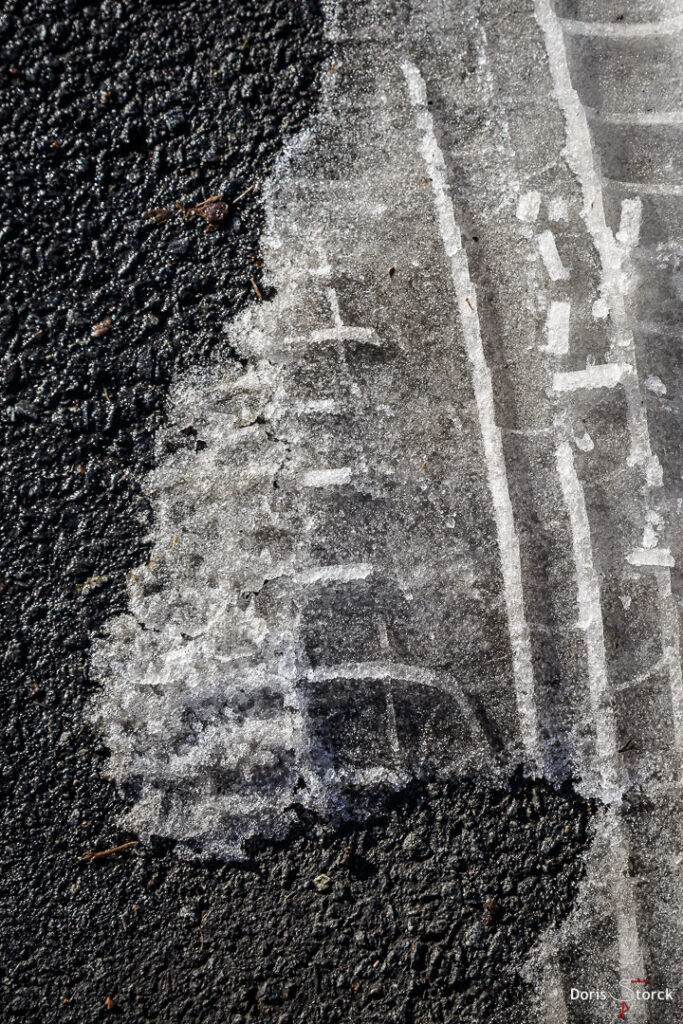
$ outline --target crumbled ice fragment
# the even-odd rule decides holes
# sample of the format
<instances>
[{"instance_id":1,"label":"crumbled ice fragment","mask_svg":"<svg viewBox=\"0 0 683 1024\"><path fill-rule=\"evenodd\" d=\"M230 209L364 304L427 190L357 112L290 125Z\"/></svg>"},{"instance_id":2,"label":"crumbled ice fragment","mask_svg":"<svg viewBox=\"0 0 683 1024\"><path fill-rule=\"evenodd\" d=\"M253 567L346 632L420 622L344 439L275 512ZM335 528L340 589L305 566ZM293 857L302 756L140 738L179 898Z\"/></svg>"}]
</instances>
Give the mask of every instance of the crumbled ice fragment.
<instances>
[{"instance_id":1,"label":"crumbled ice fragment","mask_svg":"<svg viewBox=\"0 0 683 1024\"><path fill-rule=\"evenodd\" d=\"M601 320L607 318L609 315L609 306L607 302L604 298L599 298L592 304L592 315L595 320Z\"/></svg>"},{"instance_id":2,"label":"crumbled ice fragment","mask_svg":"<svg viewBox=\"0 0 683 1024\"><path fill-rule=\"evenodd\" d=\"M531 223L536 220L540 209L541 196L539 192L535 191L530 191L521 195L518 202L516 213L517 219L523 222Z\"/></svg>"},{"instance_id":3,"label":"crumbled ice fragment","mask_svg":"<svg viewBox=\"0 0 683 1024\"><path fill-rule=\"evenodd\" d=\"M651 549L657 546L658 540L657 534L655 528L651 523L647 523L644 529L642 546L646 549Z\"/></svg>"},{"instance_id":4,"label":"crumbled ice fragment","mask_svg":"<svg viewBox=\"0 0 683 1024\"><path fill-rule=\"evenodd\" d=\"M562 220L568 220L568 206L567 201L563 198L558 197L551 199L548 205L548 211L549 219L554 222Z\"/></svg>"},{"instance_id":5,"label":"crumbled ice fragment","mask_svg":"<svg viewBox=\"0 0 683 1024\"><path fill-rule=\"evenodd\" d=\"M592 451L594 448L594 443L588 431L584 429L582 433L574 435L574 440L576 445L579 450L586 452Z\"/></svg>"},{"instance_id":6,"label":"crumbled ice fragment","mask_svg":"<svg viewBox=\"0 0 683 1024\"><path fill-rule=\"evenodd\" d=\"M660 378L655 375L649 375L645 380L645 387L650 391L658 396L662 396L666 395L667 391L666 387Z\"/></svg>"}]
</instances>

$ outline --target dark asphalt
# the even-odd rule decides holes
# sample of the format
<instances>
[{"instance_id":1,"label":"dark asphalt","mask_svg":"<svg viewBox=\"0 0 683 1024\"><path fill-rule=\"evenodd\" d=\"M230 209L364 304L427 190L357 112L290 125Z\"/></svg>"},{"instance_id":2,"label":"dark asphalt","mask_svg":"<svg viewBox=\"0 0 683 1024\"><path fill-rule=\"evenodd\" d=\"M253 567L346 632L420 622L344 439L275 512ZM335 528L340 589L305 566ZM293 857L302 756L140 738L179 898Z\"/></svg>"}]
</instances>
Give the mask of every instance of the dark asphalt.
<instances>
[{"instance_id":1,"label":"dark asphalt","mask_svg":"<svg viewBox=\"0 0 683 1024\"><path fill-rule=\"evenodd\" d=\"M182 862L168 845L135 847L88 865L81 855L134 840L115 825L125 798L104 779L107 752L83 720L93 689L87 669L89 641L108 617L125 606L125 573L144 560L150 510L138 483L153 462L153 441L173 374L191 365L232 358L222 342L222 325L257 294L261 216L258 187L239 197L268 174L284 137L298 130L315 107L319 69L329 57L320 10L311 2L63 3L8 3L0 17L3 88L0 108L5 285L2 295L2 640L2 857L3 1021L88 1022L107 1018L137 1021L371 1021L523 1020L526 992L515 972L543 927L568 914L582 871L581 854L589 841L591 810L573 791L515 779L510 793L485 790L474 781L446 786L424 781L402 797L388 797L376 820L352 828L303 819L288 843L259 850L242 866ZM230 205L216 231L180 211L216 194ZM111 319L111 326L93 338L92 327Z\"/></svg>"}]
</instances>

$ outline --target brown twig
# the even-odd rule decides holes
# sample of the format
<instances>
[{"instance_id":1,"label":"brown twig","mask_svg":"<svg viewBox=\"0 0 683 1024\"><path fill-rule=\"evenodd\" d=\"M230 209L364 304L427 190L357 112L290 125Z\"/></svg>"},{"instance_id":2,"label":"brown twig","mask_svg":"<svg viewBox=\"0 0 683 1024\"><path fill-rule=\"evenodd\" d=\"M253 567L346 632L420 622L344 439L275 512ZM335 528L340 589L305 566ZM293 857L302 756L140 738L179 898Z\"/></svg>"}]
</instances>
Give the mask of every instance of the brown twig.
<instances>
[{"instance_id":1,"label":"brown twig","mask_svg":"<svg viewBox=\"0 0 683 1024\"><path fill-rule=\"evenodd\" d=\"M192 210L197 210L210 203L217 202L222 200L222 194L211 196L190 208Z\"/></svg>"},{"instance_id":2,"label":"brown twig","mask_svg":"<svg viewBox=\"0 0 683 1024\"><path fill-rule=\"evenodd\" d=\"M176 211L158 208L144 211L143 216L145 219L153 221L157 223L163 223L170 217L175 215Z\"/></svg>"},{"instance_id":3,"label":"brown twig","mask_svg":"<svg viewBox=\"0 0 683 1024\"><path fill-rule=\"evenodd\" d=\"M258 298L262 303L263 297L261 292L254 278L255 277L251 277L251 283L254 290Z\"/></svg>"},{"instance_id":4,"label":"brown twig","mask_svg":"<svg viewBox=\"0 0 683 1024\"><path fill-rule=\"evenodd\" d=\"M97 860L121 851L132 846L138 845L140 841L132 840L115 847L100 851L86 851L81 858L81 860L89 864Z\"/></svg>"}]
</instances>

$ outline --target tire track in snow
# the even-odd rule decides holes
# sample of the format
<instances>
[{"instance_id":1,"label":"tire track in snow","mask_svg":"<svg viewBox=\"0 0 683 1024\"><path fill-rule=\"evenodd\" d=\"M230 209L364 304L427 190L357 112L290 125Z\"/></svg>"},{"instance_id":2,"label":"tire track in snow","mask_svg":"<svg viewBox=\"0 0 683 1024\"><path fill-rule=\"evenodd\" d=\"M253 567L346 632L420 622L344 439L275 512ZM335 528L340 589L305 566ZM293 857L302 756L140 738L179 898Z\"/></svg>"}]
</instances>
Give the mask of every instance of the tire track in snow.
<instances>
[{"instance_id":1,"label":"tire track in snow","mask_svg":"<svg viewBox=\"0 0 683 1024\"><path fill-rule=\"evenodd\" d=\"M402 65L422 142L421 151L429 175L439 227L445 252L451 263L452 277L462 323L467 352L470 363L487 468L488 483L494 509L514 665L517 706L525 752L530 765L536 765L538 758L538 729L534 693L534 681L528 629L525 614L519 546L514 520L500 431L496 424L491 376L484 353L477 310L476 290L473 285L449 193L444 158L435 136L433 121L428 109L425 85L417 66L407 61Z\"/></svg>"},{"instance_id":2,"label":"tire track in snow","mask_svg":"<svg viewBox=\"0 0 683 1024\"><path fill-rule=\"evenodd\" d=\"M515 718L515 672L527 672L521 591L501 598L511 574L499 561L496 529L505 479L485 363L462 313L477 297L442 292L441 284L452 270L433 218L410 105L400 70L391 62L379 73L372 45L330 75L322 115L270 182L263 253L278 294L228 328L245 364L177 387L171 423L161 441L173 449L187 432L201 440L201 452L178 452L163 458L149 485L157 517L152 570L141 572L131 588L131 616L118 620L95 656L105 693L97 710L112 751L112 774L138 794L128 822L143 833L160 832L222 856L238 854L249 834L283 834L295 803L335 815L364 799L348 790L402 784L417 773L485 772L491 780L513 765L530 740ZM363 137L364 147L339 180L337 163L349 158L345 131ZM516 543L510 521L503 521L506 559ZM495 456L493 502L487 486L486 457ZM337 104L352 104L355 118L338 123ZM482 395L488 403L482 441L477 411ZM512 649L507 627L508 606L517 617ZM467 354L476 358L474 390L468 370ZM399 121L393 161L385 157ZM370 93L360 86L373 73Z\"/></svg>"},{"instance_id":3,"label":"tire track in snow","mask_svg":"<svg viewBox=\"0 0 683 1024\"><path fill-rule=\"evenodd\" d=\"M640 39L657 29L652 25L612 25L558 21L548 0L535 0L537 18L544 32L556 94L567 124L568 156L582 186L584 197L584 218L599 252L603 275L603 293L608 306L614 335L606 364L570 373L555 373L556 386L571 393L576 387L622 387L626 395L628 428L631 439L630 467L643 470L644 480L633 480L634 493L639 482L644 496L643 521L660 523L662 468L652 451L645 406L639 382L634 338L627 309L627 266L640 232L641 202L625 199L622 204L620 229L616 238L606 222L601 179L594 164L594 144L589 131L589 121L570 76L562 30L606 37ZM613 808L603 826L613 840L606 850L605 868L612 879L619 955L620 998L626 997L623 978L660 976L667 963L640 936L656 912L656 902L637 892L631 877L632 842L638 845L637 833L624 817L620 794L634 784L619 762L622 750L628 750L632 740L617 750L611 709L612 698L604 649L602 604L596 579L582 599L581 564L590 568L592 560L590 528L581 486L573 466L570 446L565 442L558 448L558 467L566 480L565 493L568 505L583 510L582 521L575 524L575 536L585 541L584 558L577 552L580 609L588 599L590 627L586 634L592 692L608 695L607 714L598 700L593 702L595 724L603 761L611 766L611 782L618 783L606 797ZM647 551L626 554L628 564L654 567L659 579L654 599L659 605L660 640L668 670L673 738L673 757L664 762L664 787L679 785L681 748L680 715L680 657L677 612L671 598L671 559L668 552L655 546L659 539L654 535ZM632 999L630 1012L634 1019L647 1019L648 1005ZM662 782L641 771L641 784L651 791L661 788ZM569 987L578 967L574 964L565 972L565 987ZM635 121L656 123L656 119L636 116ZM600 666L595 663L595 652L601 653ZM623 367L615 360L627 358Z\"/></svg>"},{"instance_id":4,"label":"tire track in snow","mask_svg":"<svg viewBox=\"0 0 683 1024\"><path fill-rule=\"evenodd\" d=\"M491 19L487 42L473 5L465 4L464 25L475 24L474 69L462 75L454 58L455 29L420 40L425 10L415 11L403 37L412 108L394 56L385 64L379 42L344 48L326 95L326 113L272 185L264 254L279 294L231 329L248 369L179 390L175 434L192 425L206 447L201 455L173 456L156 474L158 578L130 602L141 623L119 622L102 654L115 778L145 787L157 810L137 809L139 826L180 836L222 853L238 850L251 829L278 833L292 800L326 811L344 806L346 785L399 784L424 766L448 772L493 771L524 758L552 774L579 773L586 792L611 797L586 892L598 894L613 945L580 916L554 942L565 986L594 969L609 978L652 962L651 919L629 877L634 831L616 809L622 790L659 775L661 789L669 785L673 754L665 745L652 755L627 744L628 708L664 669L668 674L670 724L680 731L678 631L672 576L658 541L662 473L651 443L626 287L639 236L640 203L623 204L620 228L608 228L607 193L592 161L590 125L569 78L561 26L545 0L537 0L569 129L571 164L584 190L584 224L554 181L564 182L559 146L529 157L537 142L513 117L498 134L499 75L526 89L523 71L506 57L493 69L486 56L507 45ZM658 595L658 657L643 639L650 614L647 574ZM159 735L168 729L181 745L177 760L168 762ZM155 755L130 741L141 720ZM552 1015L572 1014L555 991ZM568 970L566 949L587 939ZM165 543L179 535L172 565ZM231 773L219 771L229 746ZM506 292L507 261L516 284Z\"/></svg>"}]
</instances>

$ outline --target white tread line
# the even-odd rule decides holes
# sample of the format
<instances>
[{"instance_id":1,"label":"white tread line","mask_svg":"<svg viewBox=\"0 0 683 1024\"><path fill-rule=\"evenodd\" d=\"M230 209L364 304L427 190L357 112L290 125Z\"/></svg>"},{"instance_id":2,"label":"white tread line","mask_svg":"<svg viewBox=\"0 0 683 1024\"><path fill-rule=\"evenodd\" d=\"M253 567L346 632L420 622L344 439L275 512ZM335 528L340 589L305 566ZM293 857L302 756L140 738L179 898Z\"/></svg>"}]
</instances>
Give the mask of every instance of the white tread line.
<instances>
[{"instance_id":1,"label":"white tread line","mask_svg":"<svg viewBox=\"0 0 683 1024\"><path fill-rule=\"evenodd\" d=\"M643 465L651 481L661 480L661 472L651 451L646 409L642 403L636 368L635 349L626 309L623 267L624 251L617 243L613 233L607 225L604 210L601 179L594 163L592 145L586 112L571 82L562 28L551 7L550 0L534 0L537 19L544 33L550 68L558 102L565 118L567 142L566 152L569 165L580 181L584 199L583 216L600 258L602 269L602 291L609 305L614 334L612 345L626 356L634 367L634 375L626 385L629 427L631 439L631 462Z\"/></svg>"},{"instance_id":2,"label":"white tread line","mask_svg":"<svg viewBox=\"0 0 683 1024\"><path fill-rule=\"evenodd\" d=\"M628 324L621 276L623 255L605 221L600 178L595 168L586 113L571 82L562 28L549 0L534 0L536 18L544 34L550 69L558 102L565 117L568 161L581 183L584 200L583 215L600 257L603 270L603 286L617 334L616 342L627 348L634 368L635 384L627 394L632 445L631 457L646 464L646 473L650 479L657 477L650 446L646 414L634 415L635 400L640 401L633 338ZM602 615L598 582L593 567L589 525L582 488L575 470L571 447L566 442L558 448L557 461L564 496L569 510L577 571L577 585L589 607L597 597L597 606L592 607L597 616L586 631L586 641L591 699L595 705L607 683ZM640 970L643 963L636 917L626 838L620 830L617 856L610 857L617 899L615 915L617 925L620 975L624 976L632 969ZM611 710L608 716L594 718L599 744L616 769L616 735ZM641 1018L641 1008L647 1004L638 1004L633 1019ZM642 1017L648 1017L648 1009L643 1009Z\"/></svg>"},{"instance_id":3,"label":"white tread line","mask_svg":"<svg viewBox=\"0 0 683 1024\"><path fill-rule=\"evenodd\" d=\"M316 329L305 335L289 335L283 338L280 344L289 349L304 347L313 344L320 344L335 343L340 347L347 341L355 341L361 343L381 347L381 342L374 329L370 328L343 325Z\"/></svg>"},{"instance_id":4,"label":"white tread line","mask_svg":"<svg viewBox=\"0 0 683 1024\"><path fill-rule=\"evenodd\" d=\"M606 223L602 195L602 184L594 163L586 111L572 86L562 30L548 0L535 0L536 17L544 33L551 72L558 101L566 122L568 159L581 184L584 197L584 217L600 257L603 270L604 295L607 299L616 332L615 343L632 365L633 371L624 381L632 445L630 463L643 465L648 488L662 486L662 469L658 459L651 451L646 405L639 385L635 345L625 306L623 263L626 253L625 245L620 245ZM669 682L674 717L681 702L681 658L678 622L675 630L671 629L669 606L660 589L658 601L663 648L669 646L670 656ZM636 237L639 232L641 211L632 206L626 211L622 209L622 220L637 220ZM680 722L673 718L679 750L683 751L683 732L679 731ZM676 19L683 24L683 14Z\"/></svg>"},{"instance_id":5,"label":"white tread line","mask_svg":"<svg viewBox=\"0 0 683 1024\"><path fill-rule=\"evenodd\" d=\"M668 669L668 662L665 654L659 659L648 666L647 670L637 675L625 679L618 684L613 686L613 693L619 693L631 690L640 686L652 680L660 672Z\"/></svg>"},{"instance_id":6,"label":"white tread line","mask_svg":"<svg viewBox=\"0 0 683 1024\"><path fill-rule=\"evenodd\" d=\"M576 472L571 444L562 441L556 451L556 465L564 500L569 517L576 574L577 598L579 617L577 625L584 632L586 649L590 707L595 728L596 751L600 774L605 792L610 793L617 784L617 748L615 727L607 673L600 591L599 584L593 561L590 529L583 490Z\"/></svg>"},{"instance_id":7,"label":"white tread line","mask_svg":"<svg viewBox=\"0 0 683 1024\"><path fill-rule=\"evenodd\" d=\"M667 664L671 697L675 740L679 752L683 754L683 674L680 655L680 635L678 609L672 590L671 572L668 566L657 573L659 594L660 624L662 639L663 656Z\"/></svg>"},{"instance_id":8,"label":"white tread line","mask_svg":"<svg viewBox=\"0 0 683 1024\"><path fill-rule=\"evenodd\" d=\"M533 189L533 191L528 191L520 195L516 210L516 216L518 220L528 223L532 223L536 221L539 213L541 202L541 193Z\"/></svg>"},{"instance_id":9,"label":"white tread line","mask_svg":"<svg viewBox=\"0 0 683 1024\"><path fill-rule=\"evenodd\" d=\"M567 441L558 446L556 456L557 468L564 500L569 516L576 570L577 600L579 611L579 627L584 631L591 712L595 728L598 765L603 784L603 800L614 807L617 790L618 756L614 718L608 680L599 582L593 562L591 537L583 490L575 469L572 448ZM628 848L617 813L613 808L611 814L615 835L611 843L607 869L611 875L615 900L614 913L617 928L620 975L642 977L643 961L635 913L633 888L628 869ZM647 1010L638 1005L633 1015L634 1020L647 1018Z\"/></svg>"},{"instance_id":10,"label":"white tread line","mask_svg":"<svg viewBox=\"0 0 683 1024\"><path fill-rule=\"evenodd\" d=\"M352 477L352 471L351 467L341 467L343 468L311 470L302 474L301 483L303 487L319 488L331 486L338 486L346 484L350 482Z\"/></svg>"},{"instance_id":11,"label":"white tread line","mask_svg":"<svg viewBox=\"0 0 683 1024\"><path fill-rule=\"evenodd\" d=\"M671 35L683 30L683 14L651 22L615 22L585 21L566 18L558 19L563 29L568 34L620 39L650 37L658 35Z\"/></svg>"},{"instance_id":12,"label":"white tread line","mask_svg":"<svg viewBox=\"0 0 683 1024\"><path fill-rule=\"evenodd\" d=\"M310 341L315 343L350 340L361 341L376 345L381 344L373 328L369 328L341 325L336 327L318 329L314 330L307 336Z\"/></svg>"},{"instance_id":13,"label":"white tread line","mask_svg":"<svg viewBox=\"0 0 683 1024\"><path fill-rule=\"evenodd\" d=\"M614 387L633 371L629 363L605 363L603 364L595 364L583 370L577 371L558 371L553 374L553 390L559 392Z\"/></svg>"},{"instance_id":14,"label":"white tread line","mask_svg":"<svg viewBox=\"0 0 683 1024\"><path fill-rule=\"evenodd\" d=\"M490 741L479 722L465 693L452 675L437 673L424 667L386 660L388 661L354 662L339 663L331 666L321 666L307 671L306 679L311 682L329 681L339 679L390 681L405 681L430 687L450 696L458 702L472 734L476 736L478 744L490 748ZM388 742L393 746L391 735ZM394 716L394 730L396 725Z\"/></svg>"},{"instance_id":15,"label":"white tread line","mask_svg":"<svg viewBox=\"0 0 683 1024\"><path fill-rule=\"evenodd\" d=\"M318 583L326 583L364 581L374 574L373 564L360 562L317 566L306 569L297 570L293 568L284 567L263 579L263 585L285 579L289 579L295 585L306 586ZM214 620L209 620L209 625L218 619L223 612L222 608Z\"/></svg>"},{"instance_id":16,"label":"white tread line","mask_svg":"<svg viewBox=\"0 0 683 1024\"><path fill-rule=\"evenodd\" d=\"M612 830L607 870L611 875L611 879L615 905L614 915L616 920L620 973L621 979L642 978L649 977L645 973L645 962L639 934L636 913L636 897L629 864L629 846L624 827L618 811L612 810L610 823ZM634 998L629 1001L629 1015L632 1021L648 1020L649 1014L648 1004Z\"/></svg>"},{"instance_id":17,"label":"white tread line","mask_svg":"<svg viewBox=\"0 0 683 1024\"><path fill-rule=\"evenodd\" d=\"M396 717L392 691L390 680L387 680L385 687L385 696L387 715L387 738L394 754L396 758L400 757L400 744L398 736ZM389 649L389 641L385 619L379 619L378 624L378 637L381 650L386 653Z\"/></svg>"},{"instance_id":18,"label":"white tread line","mask_svg":"<svg viewBox=\"0 0 683 1024\"><path fill-rule=\"evenodd\" d=\"M636 567L653 570L657 577L660 630L662 645L662 662L667 671L672 709L672 716L675 744L680 757L683 753L683 674L680 655L680 635L678 610L672 589L671 570L675 565L675 560L669 548L638 548L627 556L627 562Z\"/></svg>"},{"instance_id":19,"label":"white tread line","mask_svg":"<svg viewBox=\"0 0 683 1024\"><path fill-rule=\"evenodd\" d=\"M311 339L324 341L336 339L340 343L346 340L362 340L379 346L379 340L374 329L344 325L341 315L338 296L335 288L329 286L326 291L335 327L331 330L314 330L311 335Z\"/></svg>"},{"instance_id":20,"label":"white tread line","mask_svg":"<svg viewBox=\"0 0 683 1024\"><path fill-rule=\"evenodd\" d=\"M627 560L631 565L638 566L645 566L665 568L666 567L672 568L676 564L670 550L666 548L640 548L634 550L631 554L627 556Z\"/></svg>"},{"instance_id":21,"label":"white tread line","mask_svg":"<svg viewBox=\"0 0 683 1024\"><path fill-rule=\"evenodd\" d=\"M321 566L295 573L295 581L301 584L310 584L320 582L349 582L366 579L373 574L373 566L369 563L351 563L345 564Z\"/></svg>"},{"instance_id":22,"label":"white tread line","mask_svg":"<svg viewBox=\"0 0 683 1024\"><path fill-rule=\"evenodd\" d=\"M683 124L683 110L659 111L633 111L629 112L609 110L605 111L587 106L584 109L589 120L607 124L630 126L666 126Z\"/></svg>"},{"instance_id":23,"label":"white tread line","mask_svg":"<svg viewBox=\"0 0 683 1024\"><path fill-rule=\"evenodd\" d=\"M537 242L547 272L552 281L569 280L570 276L570 272L563 264L557 248L556 241L553 233L548 229L538 235Z\"/></svg>"},{"instance_id":24,"label":"white tread line","mask_svg":"<svg viewBox=\"0 0 683 1024\"><path fill-rule=\"evenodd\" d=\"M406 772L399 769L389 769L385 767L376 768L353 769L347 768L336 768L329 773L329 777L338 783L363 787L372 787L388 785L392 785L396 787L404 785L409 780Z\"/></svg>"},{"instance_id":25,"label":"white tread line","mask_svg":"<svg viewBox=\"0 0 683 1024\"><path fill-rule=\"evenodd\" d=\"M616 238L617 242L629 253L638 245L642 222L642 203L638 197L634 199L623 199L621 205L620 223Z\"/></svg>"},{"instance_id":26,"label":"white tread line","mask_svg":"<svg viewBox=\"0 0 683 1024\"><path fill-rule=\"evenodd\" d=\"M500 554L505 600L511 644L516 697L521 737L527 758L533 763L537 763L539 747L537 711L534 696L534 681L529 632L525 617L519 542L515 528L504 457L501 432L496 423L491 375L484 353L477 310L476 292L471 280L467 261L449 192L445 162L435 136L432 117L427 106L425 83L419 70L411 61L403 60L402 67L420 136L420 151L429 173L438 223L446 255L449 259L467 354L472 368L472 381L486 461L488 485L492 500Z\"/></svg>"},{"instance_id":27,"label":"white tread line","mask_svg":"<svg viewBox=\"0 0 683 1024\"><path fill-rule=\"evenodd\" d=\"M609 189L614 191L621 190L640 195L665 196L683 196L683 184L672 183L642 182L624 181L605 177L603 181L604 186Z\"/></svg>"},{"instance_id":28,"label":"white tread line","mask_svg":"<svg viewBox=\"0 0 683 1024\"><path fill-rule=\"evenodd\" d=\"M334 399L315 399L307 401L295 403L293 411L295 415L303 415L328 414L333 415L342 411L342 407L340 403Z\"/></svg>"},{"instance_id":29,"label":"white tread line","mask_svg":"<svg viewBox=\"0 0 683 1024\"><path fill-rule=\"evenodd\" d=\"M430 670L421 666L389 661L376 661L372 662L345 662L330 666L321 666L309 670L306 675L309 681L325 681L339 678L384 680L391 679L418 683L433 687L442 688L438 677Z\"/></svg>"},{"instance_id":30,"label":"white tread line","mask_svg":"<svg viewBox=\"0 0 683 1024\"><path fill-rule=\"evenodd\" d=\"M326 291L335 327L338 328L343 328L343 323L340 311L339 303L336 289L332 287L327 287Z\"/></svg>"},{"instance_id":31,"label":"white tread line","mask_svg":"<svg viewBox=\"0 0 683 1024\"><path fill-rule=\"evenodd\" d=\"M551 301L546 320L546 333L547 343L543 349L556 355L564 355L569 353L569 335L571 307L569 301Z\"/></svg>"},{"instance_id":32,"label":"white tread line","mask_svg":"<svg viewBox=\"0 0 683 1024\"><path fill-rule=\"evenodd\" d=\"M333 287L327 287L326 292L334 324L332 327L316 329L312 331L307 335L295 336L287 336L284 340L285 345L290 346L305 344L322 344L331 342L337 344L340 359L344 362L344 341L355 341L379 347L381 342L374 328L345 325L342 320L337 293Z\"/></svg>"}]
</instances>

